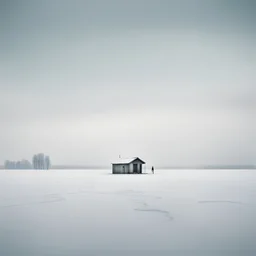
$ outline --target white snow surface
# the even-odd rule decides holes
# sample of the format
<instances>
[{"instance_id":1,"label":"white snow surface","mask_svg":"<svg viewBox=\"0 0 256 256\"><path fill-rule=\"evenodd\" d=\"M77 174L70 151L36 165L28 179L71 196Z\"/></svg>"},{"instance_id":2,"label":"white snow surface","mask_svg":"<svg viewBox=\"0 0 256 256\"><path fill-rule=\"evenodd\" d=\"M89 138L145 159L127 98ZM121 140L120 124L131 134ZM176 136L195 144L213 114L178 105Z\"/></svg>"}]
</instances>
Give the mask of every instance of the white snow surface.
<instances>
[{"instance_id":1,"label":"white snow surface","mask_svg":"<svg viewBox=\"0 0 256 256\"><path fill-rule=\"evenodd\" d=\"M251 256L256 255L256 170L156 170L155 174L135 175L112 175L110 170L51 170L47 171L33 170L16 170L0 171L0 256L127 256L143 256L190 255L206 256L210 255Z\"/></svg>"}]
</instances>

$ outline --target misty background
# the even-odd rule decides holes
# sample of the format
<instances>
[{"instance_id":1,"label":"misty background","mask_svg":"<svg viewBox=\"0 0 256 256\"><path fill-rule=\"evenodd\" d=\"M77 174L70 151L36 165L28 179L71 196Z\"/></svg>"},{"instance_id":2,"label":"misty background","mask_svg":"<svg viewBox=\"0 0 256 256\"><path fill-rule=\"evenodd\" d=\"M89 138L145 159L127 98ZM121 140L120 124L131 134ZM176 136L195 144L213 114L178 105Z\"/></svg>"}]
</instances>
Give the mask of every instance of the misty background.
<instances>
[{"instance_id":1,"label":"misty background","mask_svg":"<svg viewBox=\"0 0 256 256\"><path fill-rule=\"evenodd\" d=\"M255 118L256 110L256 35L256 1L252 0L135 0L90 0L85 1L49 0L42 1L22 0L0 0L0 118L1 122L0 135L0 163L7 159L29 158L36 152L47 152L51 157L53 164L101 165L107 166L120 155L126 157L139 156L148 163L161 166L220 164L256 164L256 154Z\"/></svg>"}]
</instances>

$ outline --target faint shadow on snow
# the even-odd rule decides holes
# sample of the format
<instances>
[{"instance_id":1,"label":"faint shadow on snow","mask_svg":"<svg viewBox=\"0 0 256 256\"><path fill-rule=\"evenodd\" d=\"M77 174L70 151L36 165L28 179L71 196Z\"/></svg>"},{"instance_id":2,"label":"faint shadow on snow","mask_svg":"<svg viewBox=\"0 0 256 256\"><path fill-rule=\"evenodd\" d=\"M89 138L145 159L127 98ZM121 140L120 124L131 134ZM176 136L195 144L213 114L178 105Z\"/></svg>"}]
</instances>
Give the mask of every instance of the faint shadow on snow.
<instances>
[{"instance_id":1,"label":"faint shadow on snow","mask_svg":"<svg viewBox=\"0 0 256 256\"><path fill-rule=\"evenodd\" d=\"M135 208L134 211L145 212L154 213L158 213L164 215L169 221L173 221L174 219L170 214L170 212L165 210L157 209L149 209L151 208L145 209L139 208Z\"/></svg>"},{"instance_id":2,"label":"faint shadow on snow","mask_svg":"<svg viewBox=\"0 0 256 256\"><path fill-rule=\"evenodd\" d=\"M5 208L18 207L34 205L45 204L51 203L55 203L59 202L64 201L67 199L58 194L47 194L42 198L44 199L39 201L25 202L27 203L13 204L0 206L0 208Z\"/></svg>"},{"instance_id":3,"label":"faint shadow on snow","mask_svg":"<svg viewBox=\"0 0 256 256\"><path fill-rule=\"evenodd\" d=\"M146 202L137 202L142 206L135 208L134 207L134 211L145 212L152 213L156 213L161 214L169 221L173 221L174 219L171 215L169 211L156 208L154 208L150 207L148 203Z\"/></svg>"},{"instance_id":4,"label":"faint shadow on snow","mask_svg":"<svg viewBox=\"0 0 256 256\"><path fill-rule=\"evenodd\" d=\"M232 201L218 200L209 200L207 201L199 201L197 202L201 204L216 203L223 203L234 204L238 204L242 205L244 203L237 201Z\"/></svg>"}]
</instances>

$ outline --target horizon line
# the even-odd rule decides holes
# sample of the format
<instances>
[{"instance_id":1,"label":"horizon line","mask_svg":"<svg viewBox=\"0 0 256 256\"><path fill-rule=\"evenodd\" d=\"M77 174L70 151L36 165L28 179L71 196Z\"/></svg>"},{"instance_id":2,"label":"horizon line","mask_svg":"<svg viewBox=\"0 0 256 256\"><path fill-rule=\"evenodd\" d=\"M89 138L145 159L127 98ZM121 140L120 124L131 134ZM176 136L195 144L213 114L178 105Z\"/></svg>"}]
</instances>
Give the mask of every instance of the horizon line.
<instances>
[{"instance_id":1,"label":"horizon line","mask_svg":"<svg viewBox=\"0 0 256 256\"><path fill-rule=\"evenodd\" d=\"M213 165L188 165L184 166L180 165L162 166L154 166L155 168L162 169L256 169L256 165L252 164L238 164L234 165L230 164L224 164L220 165L216 164L217 165L211 164ZM104 169L109 168L112 166L111 164L107 166L99 165L88 165L84 164L84 165L64 164L55 164L57 165L52 165L50 169ZM0 165L0 169L5 169L4 165Z\"/></svg>"}]
</instances>

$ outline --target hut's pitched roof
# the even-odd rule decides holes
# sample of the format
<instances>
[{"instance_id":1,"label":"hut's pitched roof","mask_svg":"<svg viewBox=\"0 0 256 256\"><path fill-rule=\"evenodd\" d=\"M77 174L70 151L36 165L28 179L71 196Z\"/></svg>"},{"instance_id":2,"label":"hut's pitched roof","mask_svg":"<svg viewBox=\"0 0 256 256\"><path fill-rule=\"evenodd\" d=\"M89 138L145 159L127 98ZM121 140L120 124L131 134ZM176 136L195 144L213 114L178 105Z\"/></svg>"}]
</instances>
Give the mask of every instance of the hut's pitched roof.
<instances>
[{"instance_id":1,"label":"hut's pitched roof","mask_svg":"<svg viewBox=\"0 0 256 256\"><path fill-rule=\"evenodd\" d=\"M111 163L114 164L129 164L136 160L138 160L143 164L145 164L145 162L139 158L138 157L134 157L132 158L120 158L113 162Z\"/></svg>"}]
</instances>

